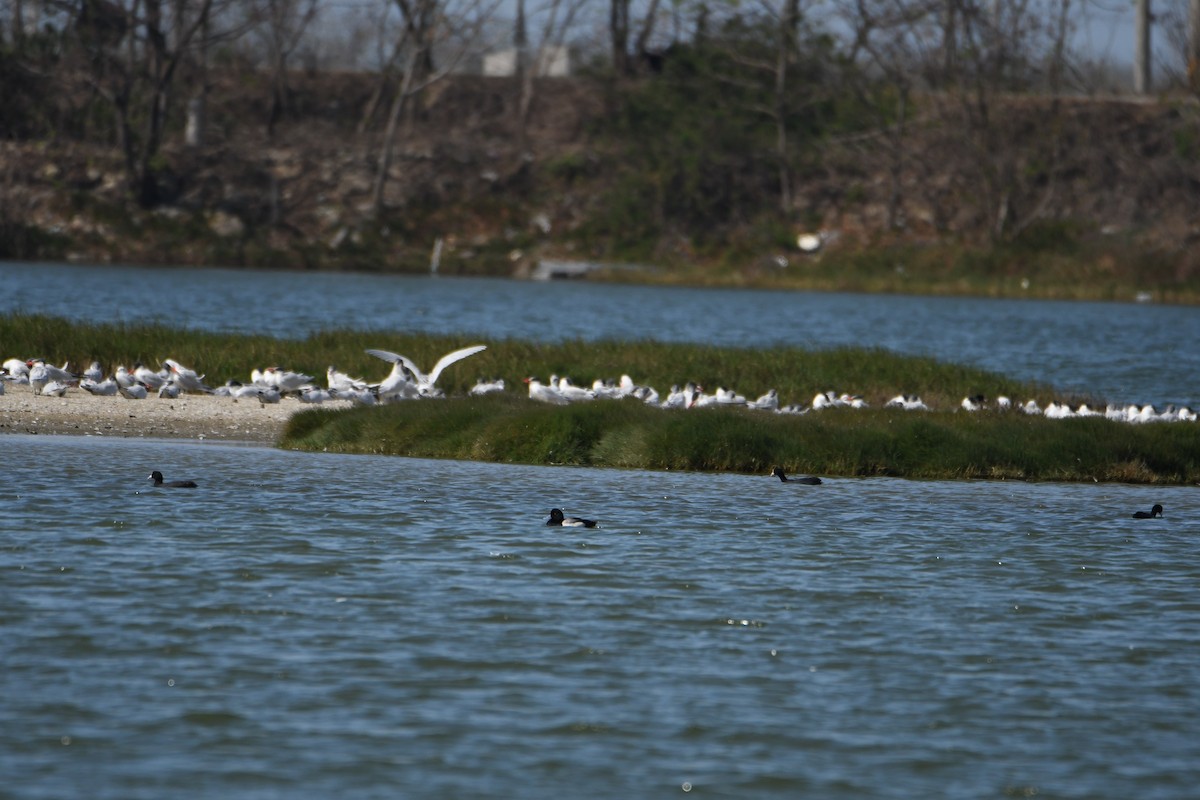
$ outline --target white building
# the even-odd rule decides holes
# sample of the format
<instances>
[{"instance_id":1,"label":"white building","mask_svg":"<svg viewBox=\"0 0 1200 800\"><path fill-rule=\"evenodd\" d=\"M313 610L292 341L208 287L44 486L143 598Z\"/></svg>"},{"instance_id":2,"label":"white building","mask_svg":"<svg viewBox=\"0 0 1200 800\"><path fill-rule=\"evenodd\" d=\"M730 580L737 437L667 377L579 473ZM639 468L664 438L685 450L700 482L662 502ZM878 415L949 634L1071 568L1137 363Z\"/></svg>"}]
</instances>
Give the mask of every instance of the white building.
<instances>
[{"instance_id":1,"label":"white building","mask_svg":"<svg viewBox=\"0 0 1200 800\"><path fill-rule=\"evenodd\" d=\"M570 54L567 46L551 45L541 48L538 52L531 67L539 77L565 77L570 75ZM482 68L484 76L505 77L516 75L517 51L514 47L488 53L484 55Z\"/></svg>"}]
</instances>

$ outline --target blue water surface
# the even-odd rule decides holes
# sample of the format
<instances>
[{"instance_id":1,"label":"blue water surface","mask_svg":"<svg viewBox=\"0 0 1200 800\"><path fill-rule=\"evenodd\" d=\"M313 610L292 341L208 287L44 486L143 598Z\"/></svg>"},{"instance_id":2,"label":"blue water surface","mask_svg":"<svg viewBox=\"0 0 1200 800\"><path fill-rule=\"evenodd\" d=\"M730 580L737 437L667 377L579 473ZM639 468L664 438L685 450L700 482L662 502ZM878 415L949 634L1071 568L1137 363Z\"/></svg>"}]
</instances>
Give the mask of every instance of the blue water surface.
<instances>
[{"instance_id":1,"label":"blue water surface","mask_svg":"<svg viewBox=\"0 0 1200 800\"><path fill-rule=\"evenodd\" d=\"M1195 488L831 479L819 487L788 486L768 477L535 467L306 453L199 443L8 435L0 438L0 640L0 796L16 798L354 798L763 797L954 797L1181 798L1200 786L1200 555ZM550 507L601 520L597 530L545 527ZM154 469L199 482L196 490L154 490L144 476ZM1163 503L1165 519L1134 521L1131 512Z\"/></svg>"},{"instance_id":2,"label":"blue water surface","mask_svg":"<svg viewBox=\"0 0 1200 800\"><path fill-rule=\"evenodd\" d=\"M788 344L806 348L873 347L971 365L1108 402L1199 406L1200 310L1189 307L1128 303L1036 301L596 284L583 281L537 282L474 278L439 278L369 274L215 269L177 269L0 261L0 314L22 311L90 321L160 322L169 326L301 338L317 330L342 329L419 332L544 341L572 339L643 340L704 343L754 348ZM379 347L389 349L384 335Z\"/></svg>"}]
</instances>

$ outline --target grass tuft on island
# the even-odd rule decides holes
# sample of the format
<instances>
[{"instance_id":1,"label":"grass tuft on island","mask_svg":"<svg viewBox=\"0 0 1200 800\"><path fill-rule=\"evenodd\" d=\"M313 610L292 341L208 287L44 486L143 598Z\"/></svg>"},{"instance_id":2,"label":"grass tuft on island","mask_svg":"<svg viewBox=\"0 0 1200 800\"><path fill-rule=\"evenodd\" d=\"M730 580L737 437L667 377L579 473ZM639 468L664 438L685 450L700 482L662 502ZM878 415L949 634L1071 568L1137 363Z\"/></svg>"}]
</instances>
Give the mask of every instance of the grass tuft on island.
<instances>
[{"instance_id":1,"label":"grass tuft on island","mask_svg":"<svg viewBox=\"0 0 1200 800\"><path fill-rule=\"evenodd\" d=\"M468 344L487 343L488 350L450 367L438 382L451 398L347 410L315 409L295 414L286 428L280 445L288 448L521 463L607 466L628 468L767 472L776 463L789 471L848 476L886 475L938 479L1008 479L1192 484L1200 482L1200 426L1193 423L1130 425L1096 418L1056 420L1010 412L967 413L957 409L964 395L1009 396L1015 401L1105 403L1103 398L1070 395L975 368L875 349L724 348L705 345L576 340L548 343L376 331L329 331L296 338L189 331L158 324L92 324L35 315L0 316L2 356L40 357L78 369L97 359L107 371L139 361L156 366L169 356L200 371L214 387L232 378L248 382L251 370L273 365L310 374L322 385L329 364L373 382L382 380L391 366L362 352L371 347L403 353L427 369L443 354ZM667 411L632 401L597 401L560 408L529 401L521 380L533 374L545 379L555 372L583 385L624 373L665 393L672 384L696 381L710 390L726 385L752 398L774 387L783 403L810 403L816 393L827 390L863 395L872 409L828 409L796 417L732 408ZM933 412L908 412L881 408L887 399L901 393L921 395ZM509 388L503 396L463 397L479 377L504 378Z\"/></svg>"},{"instance_id":2,"label":"grass tuft on island","mask_svg":"<svg viewBox=\"0 0 1200 800\"><path fill-rule=\"evenodd\" d=\"M772 414L740 408L714 408L672 411L647 406L635 400L599 401L562 407L539 404L519 396L489 396L436 402L415 402L345 411L311 410L293 416L286 427L281 446L296 449L517 463L678 470L710 470L765 474L776 464L789 471L834 476L897 476L925 479L999 479L1186 484L1200 480L1200 426L1190 423L1130 425L1097 418L1057 420L1011 412L921 412L886 409L827 409L801 416Z\"/></svg>"}]
</instances>

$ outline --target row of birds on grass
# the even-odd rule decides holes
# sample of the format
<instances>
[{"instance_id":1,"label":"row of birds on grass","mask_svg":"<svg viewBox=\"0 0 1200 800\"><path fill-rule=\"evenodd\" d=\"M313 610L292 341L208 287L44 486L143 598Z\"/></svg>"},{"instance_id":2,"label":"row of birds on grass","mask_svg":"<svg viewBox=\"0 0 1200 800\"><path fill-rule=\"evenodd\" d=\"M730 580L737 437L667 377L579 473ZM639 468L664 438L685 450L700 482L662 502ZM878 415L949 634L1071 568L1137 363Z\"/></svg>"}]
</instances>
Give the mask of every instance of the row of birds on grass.
<instances>
[{"instance_id":1,"label":"row of birds on grass","mask_svg":"<svg viewBox=\"0 0 1200 800\"><path fill-rule=\"evenodd\" d=\"M527 378L530 399L559 405L605 398L632 397L660 407L685 409L718 406L738 406L784 414L801 414L828 408L867 408L870 404L860 395L827 391L816 394L810 404L781 404L777 391L773 389L753 400L721 386L707 394L699 384L674 385L664 400L652 387L635 384L628 375L623 375L619 382L596 380L590 389L573 384L568 377L553 376L544 384L536 378ZM1044 409L1033 398L1022 404L1013 403L1007 396L998 396L993 403L981 394L962 398L959 407L967 412L1018 410L1026 414L1056 419L1102 416L1111 420L1135 423L1163 421L1197 421L1197 414L1186 407L1169 406L1160 412L1151 405L1109 405L1101 412L1084 403L1076 406L1051 401ZM900 394L886 401L883 407L914 411L927 411L931 409L918 395Z\"/></svg>"},{"instance_id":2,"label":"row of birds on grass","mask_svg":"<svg viewBox=\"0 0 1200 800\"><path fill-rule=\"evenodd\" d=\"M408 357L386 350L370 349L365 352L392 365L391 373L375 384L328 367L325 388L317 385L313 376L277 367L253 370L249 384L231 380L214 389L205 383L205 376L169 357L157 371L137 362L131 370L120 365L112 376L105 377L98 361L79 374L37 358L6 360L0 368L0 394L6 382L29 384L37 395L62 396L74 385L94 395L143 399L152 394L172 400L182 393L204 393L241 399L255 399L264 404L276 403L289 394L308 404L342 400L365 405L403 400L445 397L437 381L447 367L486 349L485 345L472 345L444 355L427 374ZM810 404L782 404L775 388L753 399L721 386L711 393L695 382L672 386L664 398L651 386L635 383L628 374L617 380L595 380L590 387L575 384L569 377L552 375L546 384L534 376L524 379L531 400L557 405L596 400L633 398L646 404L671 409L737 406L782 414L801 414L828 408L866 408L870 404L860 395L828 391L815 394ZM979 394L963 398L959 407L966 411L1013 410L1054 419L1102 416L1113 421L1130 422L1195 422L1198 415L1187 407L1168 406L1163 412L1148 404L1109 405L1102 411L1085 403L1074 406L1053 401L1043 408L1034 399L1018 405L1002 395L991 401ZM885 407L924 412L931 409L918 395L900 394L884 402ZM507 390L503 379L479 380L468 392L476 396Z\"/></svg>"},{"instance_id":3,"label":"row of birds on grass","mask_svg":"<svg viewBox=\"0 0 1200 800\"><path fill-rule=\"evenodd\" d=\"M373 383L353 377L330 366L327 371L325 389L315 384L313 376L277 367L253 370L249 384L232 379L214 389L205 382L206 376L168 357L156 371L139 362L130 369L121 364L111 376L105 377L100 362L94 361L81 374L72 372L67 363L57 367L40 358L9 358L0 369L0 395L6 382L30 386L35 395L62 397L72 386L97 396L122 396L128 399L144 399L152 394L171 399L187 393L200 393L231 397L235 399L254 398L264 404L277 403L285 396L294 395L302 402L319 403L337 399L363 404L423 398L444 397L444 392L435 385L442 372L453 363L486 349L486 345L477 345L454 351L441 358L427 374L409 358L389 351L371 349L367 353L392 364L392 371L381 382ZM474 394L503 389L503 380L473 389Z\"/></svg>"}]
</instances>

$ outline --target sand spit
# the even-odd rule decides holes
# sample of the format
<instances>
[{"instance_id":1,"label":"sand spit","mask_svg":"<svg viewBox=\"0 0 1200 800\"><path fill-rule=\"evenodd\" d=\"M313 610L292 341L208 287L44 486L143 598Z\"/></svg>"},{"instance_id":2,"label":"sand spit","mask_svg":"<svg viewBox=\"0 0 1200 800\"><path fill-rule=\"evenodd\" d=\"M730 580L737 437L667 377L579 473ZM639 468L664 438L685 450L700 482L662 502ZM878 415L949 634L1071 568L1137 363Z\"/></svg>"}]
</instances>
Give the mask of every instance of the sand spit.
<instances>
[{"instance_id":1,"label":"sand spit","mask_svg":"<svg viewBox=\"0 0 1200 800\"><path fill-rule=\"evenodd\" d=\"M236 401L230 398L205 395L187 395L171 400L151 396L144 400L130 400L120 397L96 397L74 388L63 397L35 396L29 387L9 384L0 399L0 433L76 435L245 441L273 444L277 442L286 421L293 413L311 407L294 398L287 398L276 404L261 405L257 399ZM340 407L349 405L341 401L331 404Z\"/></svg>"}]
</instances>

